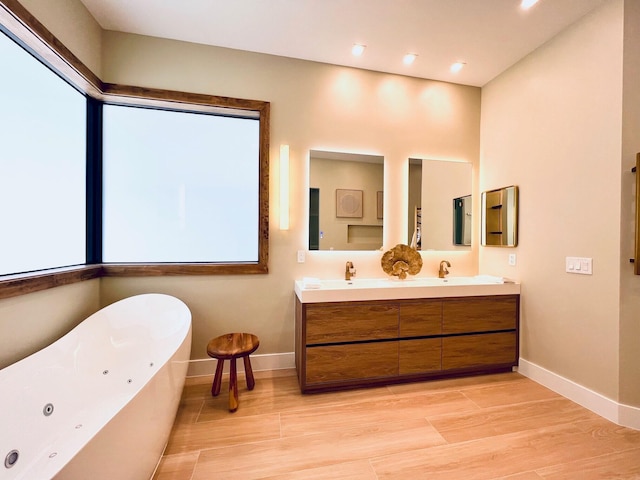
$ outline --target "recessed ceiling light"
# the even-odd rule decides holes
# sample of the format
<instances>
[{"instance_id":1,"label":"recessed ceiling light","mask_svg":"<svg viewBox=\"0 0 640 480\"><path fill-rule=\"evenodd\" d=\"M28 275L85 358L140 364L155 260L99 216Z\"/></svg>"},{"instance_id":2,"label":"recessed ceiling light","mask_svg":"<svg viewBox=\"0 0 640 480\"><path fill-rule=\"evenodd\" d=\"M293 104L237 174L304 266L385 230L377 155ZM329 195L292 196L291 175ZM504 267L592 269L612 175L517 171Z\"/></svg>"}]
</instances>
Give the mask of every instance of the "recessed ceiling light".
<instances>
[{"instance_id":1,"label":"recessed ceiling light","mask_svg":"<svg viewBox=\"0 0 640 480\"><path fill-rule=\"evenodd\" d=\"M538 0L522 0L521 3L521 8L525 10L526 10L532 7L532 6L538 2Z\"/></svg>"},{"instance_id":2,"label":"recessed ceiling light","mask_svg":"<svg viewBox=\"0 0 640 480\"><path fill-rule=\"evenodd\" d=\"M460 71L465 65L465 62L464 62L458 61L460 62L456 62L451 65L450 70L452 73L456 73Z\"/></svg>"},{"instance_id":3,"label":"recessed ceiling light","mask_svg":"<svg viewBox=\"0 0 640 480\"><path fill-rule=\"evenodd\" d=\"M418 55L413 53L409 53L405 55L403 59L403 63L407 65L411 65L414 62Z\"/></svg>"},{"instance_id":4,"label":"recessed ceiling light","mask_svg":"<svg viewBox=\"0 0 640 480\"><path fill-rule=\"evenodd\" d=\"M363 53L366 47L365 45L359 44L354 44L352 48L352 54L355 56L361 56Z\"/></svg>"}]
</instances>

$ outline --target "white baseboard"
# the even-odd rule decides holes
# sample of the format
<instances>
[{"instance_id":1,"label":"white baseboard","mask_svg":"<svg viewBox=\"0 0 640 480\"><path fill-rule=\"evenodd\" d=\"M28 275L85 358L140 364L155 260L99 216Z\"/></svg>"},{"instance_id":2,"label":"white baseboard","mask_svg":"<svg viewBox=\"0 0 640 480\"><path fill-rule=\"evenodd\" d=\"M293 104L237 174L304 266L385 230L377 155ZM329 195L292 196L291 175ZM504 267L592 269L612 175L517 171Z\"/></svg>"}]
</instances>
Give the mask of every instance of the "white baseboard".
<instances>
[{"instance_id":1,"label":"white baseboard","mask_svg":"<svg viewBox=\"0 0 640 480\"><path fill-rule=\"evenodd\" d=\"M607 419L619 425L640 430L640 408L621 404L600 394L559 375L531 362L520 358L519 361L518 372L523 375L582 406Z\"/></svg>"},{"instance_id":2,"label":"white baseboard","mask_svg":"<svg viewBox=\"0 0 640 480\"><path fill-rule=\"evenodd\" d=\"M295 357L293 352L288 353L272 354L262 354L251 355L251 367L254 372L261 371L287 369L295 368ZM193 377L209 375L213 375L215 372L217 360L210 358L202 359L190 360L187 372L187 377ZM237 364L238 372L244 372L244 362L238 359ZM229 373L229 362L225 362L224 367L224 373Z\"/></svg>"},{"instance_id":3,"label":"white baseboard","mask_svg":"<svg viewBox=\"0 0 640 480\"><path fill-rule=\"evenodd\" d=\"M640 431L640 408L626 405L620 405L619 416L619 421L615 423L617 423L620 425L629 427Z\"/></svg>"}]
</instances>

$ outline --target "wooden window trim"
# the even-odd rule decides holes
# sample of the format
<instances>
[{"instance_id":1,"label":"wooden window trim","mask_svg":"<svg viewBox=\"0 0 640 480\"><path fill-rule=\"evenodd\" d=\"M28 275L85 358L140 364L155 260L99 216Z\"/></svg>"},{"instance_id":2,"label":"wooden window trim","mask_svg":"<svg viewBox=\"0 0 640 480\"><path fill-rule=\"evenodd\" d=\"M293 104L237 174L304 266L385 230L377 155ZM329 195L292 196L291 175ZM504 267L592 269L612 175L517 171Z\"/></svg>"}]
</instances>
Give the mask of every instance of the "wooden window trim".
<instances>
[{"instance_id":1,"label":"wooden window trim","mask_svg":"<svg viewBox=\"0 0 640 480\"><path fill-rule=\"evenodd\" d=\"M85 93L97 98L102 90L103 82L39 21L32 15L16 0L0 0L0 24L4 25L8 31L28 47L43 60L54 68L78 88Z\"/></svg>"},{"instance_id":2,"label":"wooden window trim","mask_svg":"<svg viewBox=\"0 0 640 480\"><path fill-rule=\"evenodd\" d=\"M47 289L89 280L96 278L100 278L103 274L102 269L102 265L80 265L82 266L64 267L19 274L7 275L2 277L0 281L0 299L8 298Z\"/></svg>"},{"instance_id":3,"label":"wooden window trim","mask_svg":"<svg viewBox=\"0 0 640 480\"><path fill-rule=\"evenodd\" d=\"M142 276L268 274L269 212L269 149L270 127L270 102L242 99L159 89L106 83L101 80L16 0L0 0L0 23L14 36L85 94L102 101L138 105L153 105L158 103L175 102L176 107L194 105L258 112L260 119L259 141L260 145L259 162L259 217L258 260L254 263L179 263L92 264L70 267L65 267L0 277L0 299L15 296L104 276Z\"/></svg>"},{"instance_id":4,"label":"wooden window trim","mask_svg":"<svg viewBox=\"0 0 640 480\"><path fill-rule=\"evenodd\" d=\"M254 263L107 263L102 263L104 276L151 276L174 275L268 274L269 208L269 133L270 102L240 99L176 91L103 83L102 101L120 104L143 105L164 105L173 103L176 107L194 105L209 107L257 112L260 116L259 139L259 220L258 261Z\"/></svg>"}]
</instances>

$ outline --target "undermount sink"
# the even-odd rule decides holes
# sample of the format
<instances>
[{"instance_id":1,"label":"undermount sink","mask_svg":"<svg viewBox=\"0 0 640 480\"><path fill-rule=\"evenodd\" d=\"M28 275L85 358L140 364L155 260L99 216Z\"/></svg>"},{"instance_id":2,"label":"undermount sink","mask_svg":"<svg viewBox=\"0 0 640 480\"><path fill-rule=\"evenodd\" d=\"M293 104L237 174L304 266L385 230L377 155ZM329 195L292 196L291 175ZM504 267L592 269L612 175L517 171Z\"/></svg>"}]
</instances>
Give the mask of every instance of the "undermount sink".
<instances>
[{"instance_id":1,"label":"undermount sink","mask_svg":"<svg viewBox=\"0 0 640 480\"><path fill-rule=\"evenodd\" d=\"M300 281L295 281L295 292L301 303L378 300L445 297L520 294L520 287L518 283L508 282L498 277L480 275L463 277L415 277L402 280L395 278L372 278L344 280L340 279L318 280L313 283L313 288L309 288L310 284Z\"/></svg>"}]
</instances>

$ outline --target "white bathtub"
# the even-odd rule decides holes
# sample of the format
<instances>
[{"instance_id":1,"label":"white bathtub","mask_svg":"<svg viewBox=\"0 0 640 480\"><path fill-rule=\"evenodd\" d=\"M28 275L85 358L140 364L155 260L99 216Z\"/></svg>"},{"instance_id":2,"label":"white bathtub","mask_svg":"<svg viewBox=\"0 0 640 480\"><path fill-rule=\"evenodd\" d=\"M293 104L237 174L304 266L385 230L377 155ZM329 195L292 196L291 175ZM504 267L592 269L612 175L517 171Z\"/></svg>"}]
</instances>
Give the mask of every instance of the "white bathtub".
<instances>
[{"instance_id":1,"label":"white bathtub","mask_svg":"<svg viewBox=\"0 0 640 480\"><path fill-rule=\"evenodd\" d=\"M191 313L184 303L174 297L158 294L145 294L119 301L93 314L65 336L46 348L0 371L0 479L44 480L54 478L62 480L145 480L151 477L165 447L176 413L186 374L191 345Z\"/></svg>"}]
</instances>

